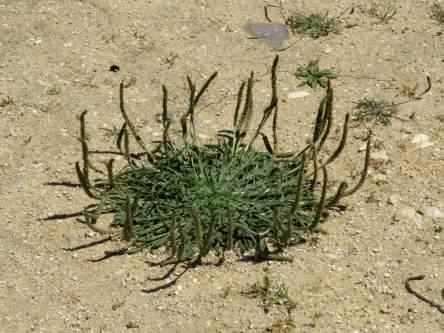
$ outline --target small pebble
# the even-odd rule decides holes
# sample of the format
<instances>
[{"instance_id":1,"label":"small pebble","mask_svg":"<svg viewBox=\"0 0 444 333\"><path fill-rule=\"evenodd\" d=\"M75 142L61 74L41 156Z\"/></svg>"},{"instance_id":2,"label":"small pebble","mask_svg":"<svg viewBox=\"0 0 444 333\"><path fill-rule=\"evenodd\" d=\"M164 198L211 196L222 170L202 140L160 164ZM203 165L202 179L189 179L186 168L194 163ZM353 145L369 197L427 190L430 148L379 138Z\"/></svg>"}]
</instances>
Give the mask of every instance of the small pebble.
<instances>
[{"instance_id":1,"label":"small pebble","mask_svg":"<svg viewBox=\"0 0 444 333\"><path fill-rule=\"evenodd\" d=\"M323 51L324 53L328 54L332 53L333 49L332 47L328 46L327 45Z\"/></svg>"},{"instance_id":2,"label":"small pebble","mask_svg":"<svg viewBox=\"0 0 444 333\"><path fill-rule=\"evenodd\" d=\"M380 151L372 152L371 157L372 160L376 161L387 162L389 159L388 155L387 155L386 151L382 150Z\"/></svg>"},{"instance_id":3,"label":"small pebble","mask_svg":"<svg viewBox=\"0 0 444 333\"><path fill-rule=\"evenodd\" d=\"M444 212L438 208L437 207L433 207L427 206L421 209L421 213L423 213L426 217L430 218L434 221L440 220L440 219L444 218Z\"/></svg>"},{"instance_id":4,"label":"small pebble","mask_svg":"<svg viewBox=\"0 0 444 333\"><path fill-rule=\"evenodd\" d=\"M416 134L413 138L411 142L415 145L417 149L423 149L428 147L434 145L434 143L430 141L430 137L428 135L422 134Z\"/></svg>"},{"instance_id":5,"label":"small pebble","mask_svg":"<svg viewBox=\"0 0 444 333\"><path fill-rule=\"evenodd\" d=\"M401 196L397 194L394 194L392 195L388 198L387 203L392 205L394 206L398 205L401 201Z\"/></svg>"},{"instance_id":6,"label":"small pebble","mask_svg":"<svg viewBox=\"0 0 444 333\"><path fill-rule=\"evenodd\" d=\"M302 98L310 95L310 93L306 91L302 91L303 90L299 91L295 91L288 93L287 97L290 99Z\"/></svg>"}]
</instances>

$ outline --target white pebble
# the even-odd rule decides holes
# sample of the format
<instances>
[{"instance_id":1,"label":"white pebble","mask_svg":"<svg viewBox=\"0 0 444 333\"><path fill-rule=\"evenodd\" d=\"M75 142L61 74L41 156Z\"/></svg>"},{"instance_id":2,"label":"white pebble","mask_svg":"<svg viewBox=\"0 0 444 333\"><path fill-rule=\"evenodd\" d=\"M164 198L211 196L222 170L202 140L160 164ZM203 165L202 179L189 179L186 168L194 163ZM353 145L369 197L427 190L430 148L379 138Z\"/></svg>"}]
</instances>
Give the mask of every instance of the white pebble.
<instances>
[{"instance_id":1,"label":"white pebble","mask_svg":"<svg viewBox=\"0 0 444 333\"><path fill-rule=\"evenodd\" d=\"M430 137L428 135L422 134L416 134L413 138L411 142L416 145L417 148L419 149L423 149L428 147L434 145L434 143L430 141Z\"/></svg>"},{"instance_id":2,"label":"white pebble","mask_svg":"<svg viewBox=\"0 0 444 333\"><path fill-rule=\"evenodd\" d=\"M288 99L292 99L301 98L311 95L310 94L309 92L300 90L301 91L295 91L291 92L287 95Z\"/></svg>"},{"instance_id":3,"label":"white pebble","mask_svg":"<svg viewBox=\"0 0 444 333\"><path fill-rule=\"evenodd\" d=\"M425 216L430 218L435 221L440 219L444 218L444 212L438 208L437 207L433 207L428 206L424 207L423 207L421 211Z\"/></svg>"}]
</instances>

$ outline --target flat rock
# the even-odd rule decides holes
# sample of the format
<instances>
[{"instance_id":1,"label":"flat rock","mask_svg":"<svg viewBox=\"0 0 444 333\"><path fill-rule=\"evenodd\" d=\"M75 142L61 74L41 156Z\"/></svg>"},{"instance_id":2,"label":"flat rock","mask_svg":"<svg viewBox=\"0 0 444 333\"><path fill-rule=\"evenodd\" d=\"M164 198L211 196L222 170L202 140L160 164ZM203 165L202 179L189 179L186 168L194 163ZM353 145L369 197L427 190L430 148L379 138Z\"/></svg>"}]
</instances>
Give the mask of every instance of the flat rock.
<instances>
[{"instance_id":1,"label":"flat rock","mask_svg":"<svg viewBox=\"0 0 444 333\"><path fill-rule=\"evenodd\" d=\"M279 50L283 48L284 42L289 38L289 34L288 27L284 24L279 23L257 22L248 22L244 27L245 31L255 38L261 39L265 41L268 46L275 50Z\"/></svg>"}]
</instances>

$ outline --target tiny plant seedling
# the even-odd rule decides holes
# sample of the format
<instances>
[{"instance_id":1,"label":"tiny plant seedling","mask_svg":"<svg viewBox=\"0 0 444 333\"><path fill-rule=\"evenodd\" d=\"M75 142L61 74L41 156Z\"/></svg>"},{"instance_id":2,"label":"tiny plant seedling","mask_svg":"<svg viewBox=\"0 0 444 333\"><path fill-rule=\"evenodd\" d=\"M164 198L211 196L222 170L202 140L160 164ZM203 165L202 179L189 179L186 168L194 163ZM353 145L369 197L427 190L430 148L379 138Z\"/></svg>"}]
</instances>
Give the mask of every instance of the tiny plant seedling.
<instances>
[{"instance_id":1,"label":"tiny plant seedling","mask_svg":"<svg viewBox=\"0 0 444 333\"><path fill-rule=\"evenodd\" d=\"M265 332L280 333L292 333L296 327L296 323L292 317L292 312L296 307L296 303L290 298L287 285L283 283L275 283L267 272L260 281L259 280L253 284L246 290L241 293L248 297L260 300L260 305L265 313L269 313L272 308L279 309L278 316L271 324L271 325L265 328Z\"/></svg>"},{"instance_id":2,"label":"tiny plant seedling","mask_svg":"<svg viewBox=\"0 0 444 333\"><path fill-rule=\"evenodd\" d=\"M252 298L256 298L260 300L261 306L264 310L264 312L268 313L272 306L284 306L289 313L295 307L295 303L290 299L288 292L288 287L283 283L278 284L273 282L271 278L268 274L265 274L262 281L257 281L252 285L244 292L242 294Z\"/></svg>"},{"instance_id":3,"label":"tiny plant seedling","mask_svg":"<svg viewBox=\"0 0 444 333\"><path fill-rule=\"evenodd\" d=\"M307 85L313 89L319 87L326 88L328 81L329 80L337 78L336 72L332 69L319 69L319 60L314 60L303 66L299 66L295 74L297 78L302 80L301 86Z\"/></svg>"}]
</instances>

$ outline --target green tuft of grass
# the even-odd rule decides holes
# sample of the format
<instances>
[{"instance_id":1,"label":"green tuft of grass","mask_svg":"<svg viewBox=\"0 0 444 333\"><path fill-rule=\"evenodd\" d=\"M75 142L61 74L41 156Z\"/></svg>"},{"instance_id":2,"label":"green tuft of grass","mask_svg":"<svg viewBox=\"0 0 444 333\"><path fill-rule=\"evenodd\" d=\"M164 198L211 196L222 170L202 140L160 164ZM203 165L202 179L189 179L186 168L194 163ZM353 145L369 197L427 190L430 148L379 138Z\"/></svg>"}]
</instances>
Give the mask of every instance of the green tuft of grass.
<instances>
[{"instance_id":1,"label":"green tuft of grass","mask_svg":"<svg viewBox=\"0 0 444 333\"><path fill-rule=\"evenodd\" d=\"M268 274L266 274L261 281L257 281L246 290L243 294L249 297L259 299L262 307L267 314L273 306L284 306L289 314L296 304L290 299L288 292L288 288L284 283L277 284L273 282Z\"/></svg>"},{"instance_id":2,"label":"green tuft of grass","mask_svg":"<svg viewBox=\"0 0 444 333\"><path fill-rule=\"evenodd\" d=\"M264 332L279 333L286 333L295 332L296 324L292 316L292 312L296 307L296 303L290 298L287 286L283 283L275 283L267 272L263 277L263 279L258 281L253 284L246 290L241 293L244 295L251 298L258 299L261 307L265 313L269 313L274 307L278 310L276 319L272 322L270 326L265 327Z\"/></svg>"},{"instance_id":3,"label":"green tuft of grass","mask_svg":"<svg viewBox=\"0 0 444 333\"><path fill-rule=\"evenodd\" d=\"M315 61L310 61L307 65L299 66L295 74L297 78L302 80L301 86L307 85L312 88L317 88L317 86L324 88L326 88L329 80L337 78L336 72L332 69L319 69L319 60L313 60Z\"/></svg>"},{"instance_id":4,"label":"green tuft of grass","mask_svg":"<svg viewBox=\"0 0 444 333\"><path fill-rule=\"evenodd\" d=\"M390 21L395 17L397 13L397 9L395 4L391 1L387 0L381 1L376 1L374 0L369 3L368 7L362 10L368 15L373 18L377 19L377 23L386 24Z\"/></svg>"},{"instance_id":5,"label":"green tuft of grass","mask_svg":"<svg viewBox=\"0 0 444 333\"><path fill-rule=\"evenodd\" d=\"M398 107L395 103L384 100L380 100L366 97L362 99L357 102L355 107L355 111L353 115L353 120L361 123L364 122L371 122L378 123L386 126L391 124L391 118L396 115L398 111Z\"/></svg>"},{"instance_id":6,"label":"green tuft of grass","mask_svg":"<svg viewBox=\"0 0 444 333\"><path fill-rule=\"evenodd\" d=\"M306 15L298 14L291 16L287 18L286 23L289 27L293 33L297 33L301 34L306 35L314 39L317 39L321 37L326 36L332 33L339 33L339 19L334 17L329 16L327 12L325 15L319 14L314 14Z\"/></svg>"},{"instance_id":7,"label":"green tuft of grass","mask_svg":"<svg viewBox=\"0 0 444 333\"><path fill-rule=\"evenodd\" d=\"M443 6L440 2L436 1L432 4L430 11L431 9L431 12L430 17L434 20L438 22L440 24L444 24L444 10Z\"/></svg>"}]
</instances>

